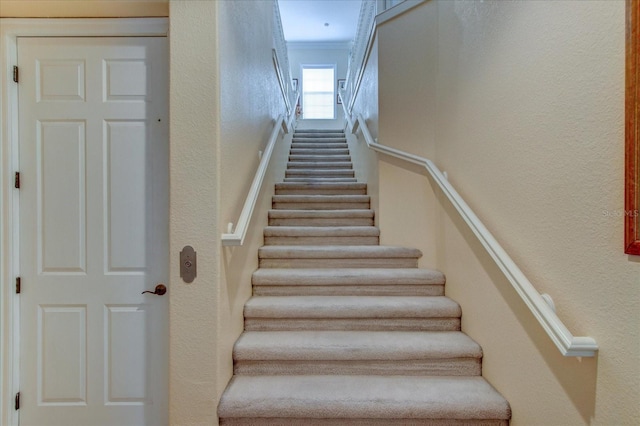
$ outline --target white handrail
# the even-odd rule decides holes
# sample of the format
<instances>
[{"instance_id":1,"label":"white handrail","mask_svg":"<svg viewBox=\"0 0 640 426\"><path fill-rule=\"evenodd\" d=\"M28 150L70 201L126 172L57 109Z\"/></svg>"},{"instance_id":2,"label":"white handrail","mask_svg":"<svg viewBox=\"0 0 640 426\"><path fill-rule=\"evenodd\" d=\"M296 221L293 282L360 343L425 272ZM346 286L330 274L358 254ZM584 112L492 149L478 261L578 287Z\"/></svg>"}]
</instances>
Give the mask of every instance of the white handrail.
<instances>
[{"instance_id":1,"label":"white handrail","mask_svg":"<svg viewBox=\"0 0 640 426\"><path fill-rule=\"evenodd\" d=\"M228 233L223 233L221 238L223 246L239 246L243 245L244 241L255 206L256 202L261 191L262 183L268 167L275 144L280 134L281 129L286 126L284 116L280 115L277 119L266 148L262 156L257 170L240 215L234 232L233 228L233 223L229 223Z\"/></svg>"},{"instance_id":2,"label":"white handrail","mask_svg":"<svg viewBox=\"0 0 640 426\"><path fill-rule=\"evenodd\" d=\"M222 246L242 246L244 241L255 207L272 154L276 142L280 134L281 128L286 134L291 131L296 112L293 106L298 103L299 91L293 91L286 48L278 5L275 1L273 12L274 25L273 38L274 47L272 54L276 75L281 90L287 113L278 117L266 147L262 155L251 186L234 230L233 222L228 223L227 233L221 235Z\"/></svg>"},{"instance_id":3,"label":"white handrail","mask_svg":"<svg viewBox=\"0 0 640 426\"><path fill-rule=\"evenodd\" d=\"M593 357L598 350L598 346L594 338L574 336L567 328L549 305L501 246L443 174L431 160L379 144L372 137L362 116L358 115L354 123L345 110L351 130L355 126L359 126L368 147L373 150L405 161L425 167L440 189L446 196L506 277L564 356Z\"/></svg>"}]
</instances>

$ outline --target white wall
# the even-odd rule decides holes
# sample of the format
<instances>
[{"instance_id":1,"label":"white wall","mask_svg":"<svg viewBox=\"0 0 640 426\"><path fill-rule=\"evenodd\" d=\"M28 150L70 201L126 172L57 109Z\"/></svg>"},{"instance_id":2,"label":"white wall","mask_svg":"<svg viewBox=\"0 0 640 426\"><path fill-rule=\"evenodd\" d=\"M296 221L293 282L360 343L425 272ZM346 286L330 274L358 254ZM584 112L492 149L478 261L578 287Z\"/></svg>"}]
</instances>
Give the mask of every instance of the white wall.
<instances>
[{"instance_id":1,"label":"white wall","mask_svg":"<svg viewBox=\"0 0 640 426\"><path fill-rule=\"evenodd\" d=\"M379 27L379 142L427 157L449 173L450 180L538 289L553 296L560 317L574 334L594 337L601 349L597 358L564 358L479 244L425 176L407 171L408 167L380 157L380 220L383 243L403 240L424 250L427 261L420 265L441 268L447 276L446 292L463 306L463 329L484 347L483 375L508 398L513 410L513 425L635 424L640 415L640 270L638 258L623 254L624 120L624 1L547 2L540 1L502 2L431 1ZM420 239L407 235L427 231ZM417 210L425 212L421 217L410 213Z\"/></svg>"},{"instance_id":2,"label":"white wall","mask_svg":"<svg viewBox=\"0 0 640 426\"><path fill-rule=\"evenodd\" d=\"M288 49L289 61L291 69L291 78L298 79L299 86L302 87L301 68L302 65L336 65L336 81L335 92L337 98L337 79L346 79L346 74L348 65L349 43L332 43L326 44L304 43L288 44ZM342 106L338 105L336 100L334 104L336 114L334 120L299 120L298 128L319 128L342 129L344 121L344 114L342 110ZM302 99L299 104L302 105Z\"/></svg>"}]
</instances>

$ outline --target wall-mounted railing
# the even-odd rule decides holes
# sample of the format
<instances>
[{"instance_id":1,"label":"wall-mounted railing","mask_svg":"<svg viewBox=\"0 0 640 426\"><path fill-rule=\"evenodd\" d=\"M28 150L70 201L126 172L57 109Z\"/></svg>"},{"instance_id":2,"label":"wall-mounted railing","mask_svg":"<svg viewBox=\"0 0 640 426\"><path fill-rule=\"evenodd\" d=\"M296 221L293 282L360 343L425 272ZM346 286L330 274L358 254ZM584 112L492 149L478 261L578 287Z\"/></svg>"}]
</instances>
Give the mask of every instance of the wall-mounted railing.
<instances>
[{"instance_id":1,"label":"wall-mounted railing","mask_svg":"<svg viewBox=\"0 0 640 426\"><path fill-rule=\"evenodd\" d=\"M295 108L299 94L293 87L291 77L286 46L277 2L274 2L274 10L273 59L275 71L286 108L286 114L280 115L276 120L265 149L262 155L251 186L239 217L235 224L232 222L228 224L227 233L223 233L221 238L223 246L239 246L243 245L255 207L257 201L262 189L262 185L276 143L282 131L290 133L295 117Z\"/></svg>"},{"instance_id":2,"label":"wall-mounted railing","mask_svg":"<svg viewBox=\"0 0 640 426\"><path fill-rule=\"evenodd\" d=\"M471 230L522 299L546 332L564 356L594 357L598 350L598 346L593 338L574 336L568 329L557 315L550 296L546 294L540 294L480 220L474 212L450 183L447 178L431 160L383 145L374 140L363 117L358 114L355 119L346 112L346 102L343 102L349 132L353 133L359 128L368 147L375 151L425 168L433 180Z\"/></svg>"},{"instance_id":3,"label":"wall-mounted railing","mask_svg":"<svg viewBox=\"0 0 640 426\"><path fill-rule=\"evenodd\" d=\"M282 115L277 119L264 152L262 156L251 186L234 230L234 224L229 222L227 232L221 235L222 246L239 246L243 245L244 241L256 203L261 191L262 185L274 148L275 144L279 137L281 132L286 125L284 116Z\"/></svg>"}]
</instances>

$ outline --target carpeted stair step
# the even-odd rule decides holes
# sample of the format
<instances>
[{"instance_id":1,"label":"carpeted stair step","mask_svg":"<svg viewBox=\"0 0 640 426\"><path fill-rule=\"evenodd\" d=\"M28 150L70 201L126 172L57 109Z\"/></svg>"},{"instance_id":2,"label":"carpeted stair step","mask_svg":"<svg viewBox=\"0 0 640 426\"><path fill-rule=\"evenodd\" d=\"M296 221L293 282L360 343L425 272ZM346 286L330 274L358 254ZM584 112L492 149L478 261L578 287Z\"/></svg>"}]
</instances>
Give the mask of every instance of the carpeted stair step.
<instances>
[{"instance_id":1,"label":"carpeted stair step","mask_svg":"<svg viewBox=\"0 0 640 426\"><path fill-rule=\"evenodd\" d=\"M290 151L290 155L350 155L349 150L350 149L344 148L293 148Z\"/></svg>"},{"instance_id":2,"label":"carpeted stair step","mask_svg":"<svg viewBox=\"0 0 640 426\"><path fill-rule=\"evenodd\" d=\"M275 184L275 194L278 195L366 195L367 191L367 185L363 183L340 183L326 182L306 183L284 182Z\"/></svg>"},{"instance_id":3,"label":"carpeted stair step","mask_svg":"<svg viewBox=\"0 0 640 426\"><path fill-rule=\"evenodd\" d=\"M304 135L294 135L292 141L294 143L346 143L347 141L345 135L328 134L321 137L308 136Z\"/></svg>"},{"instance_id":4,"label":"carpeted stair step","mask_svg":"<svg viewBox=\"0 0 640 426\"><path fill-rule=\"evenodd\" d=\"M350 155L290 155L288 160L294 162L313 162L317 161L324 162L329 162L333 161L344 162L344 161L351 162L351 158Z\"/></svg>"},{"instance_id":5,"label":"carpeted stair step","mask_svg":"<svg viewBox=\"0 0 640 426\"><path fill-rule=\"evenodd\" d=\"M303 178L351 178L355 177L355 172L351 169L287 169L285 172L285 177L290 178L294 177Z\"/></svg>"},{"instance_id":6,"label":"carpeted stair step","mask_svg":"<svg viewBox=\"0 0 640 426\"><path fill-rule=\"evenodd\" d=\"M350 227L298 227L269 226L264 228L264 245L379 245L379 229L375 227L364 227L360 226Z\"/></svg>"},{"instance_id":7,"label":"carpeted stair step","mask_svg":"<svg viewBox=\"0 0 640 426\"><path fill-rule=\"evenodd\" d=\"M347 143L347 139L344 135L332 134L326 134L322 136L306 136L294 134L292 141L295 143Z\"/></svg>"},{"instance_id":8,"label":"carpeted stair step","mask_svg":"<svg viewBox=\"0 0 640 426\"><path fill-rule=\"evenodd\" d=\"M452 300L443 296L424 297L404 296L252 296L244 306L245 331L322 330L414 331L460 331L461 307Z\"/></svg>"},{"instance_id":9,"label":"carpeted stair step","mask_svg":"<svg viewBox=\"0 0 640 426\"><path fill-rule=\"evenodd\" d=\"M314 143L310 142L297 142L293 141L291 145L291 149L348 149L348 146L346 142L318 142Z\"/></svg>"},{"instance_id":10,"label":"carpeted stair step","mask_svg":"<svg viewBox=\"0 0 640 426\"><path fill-rule=\"evenodd\" d=\"M420 251L412 248L388 246L265 246L260 248L258 252L259 262L259 267L264 268L417 268L418 260L422 255Z\"/></svg>"},{"instance_id":11,"label":"carpeted stair step","mask_svg":"<svg viewBox=\"0 0 640 426\"><path fill-rule=\"evenodd\" d=\"M297 162L293 162L291 161L287 163L287 170L296 169L346 169L350 170L353 168L351 162L325 162L319 161Z\"/></svg>"},{"instance_id":12,"label":"carpeted stair step","mask_svg":"<svg viewBox=\"0 0 640 426\"><path fill-rule=\"evenodd\" d=\"M325 133L343 133L345 132L341 129L326 129L308 128L310 129L302 128L298 128L295 130L295 134L302 133L324 134Z\"/></svg>"},{"instance_id":13,"label":"carpeted stair step","mask_svg":"<svg viewBox=\"0 0 640 426\"><path fill-rule=\"evenodd\" d=\"M290 426L391 426L395 425L412 426L463 426L508 426L511 412L508 402L482 377L440 377L352 375L279 375L275 376L238 376L234 378L223 395L218 410L221 425Z\"/></svg>"},{"instance_id":14,"label":"carpeted stair step","mask_svg":"<svg viewBox=\"0 0 640 426\"><path fill-rule=\"evenodd\" d=\"M234 373L241 375L280 375L284 374L307 375L338 374L356 375L360 374L377 375L477 376L481 374L482 351L479 345L462 332L414 332L348 331L261 331L263 332L244 332L234 346Z\"/></svg>"},{"instance_id":15,"label":"carpeted stair step","mask_svg":"<svg viewBox=\"0 0 640 426\"><path fill-rule=\"evenodd\" d=\"M372 226L374 223L374 211L370 209L346 210L286 210L270 210L268 213L268 224L271 226Z\"/></svg>"},{"instance_id":16,"label":"carpeted stair step","mask_svg":"<svg viewBox=\"0 0 640 426\"><path fill-rule=\"evenodd\" d=\"M316 132L296 131L293 136L299 138L345 138L345 133L341 131L325 132Z\"/></svg>"},{"instance_id":17,"label":"carpeted stair step","mask_svg":"<svg viewBox=\"0 0 640 426\"><path fill-rule=\"evenodd\" d=\"M444 296L445 276L440 272L435 270L412 268L402 269L364 268L342 269L276 269L262 268L255 271L252 276L253 294L258 295L286 296L305 295L351 295L374 296Z\"/></svg>"},{"instance_id":18,"label":"carpeted stair step","mask_svg":"<svg viewBox=\"0 0 640 426\"><path fill-rule=\"evenodd\" d=\"M370 196L366 195L274 195L272 198L272 209L286 209L293 210L297 209L308 210L325 210L348 209L368 209L370 206Z\"/></svg>"},{"instance_id":19,"label":"carpeted stair step","mask_svg":"<svg viewBox=\"0 0 640 426\"><path fill-rule=\"evenodd\" d=\"M354 183L358 180L354 177L285 177L284 182L312 183L319 183L323 182L332 183L330 182L337 183Z\"/></svg>"}]
</instances>

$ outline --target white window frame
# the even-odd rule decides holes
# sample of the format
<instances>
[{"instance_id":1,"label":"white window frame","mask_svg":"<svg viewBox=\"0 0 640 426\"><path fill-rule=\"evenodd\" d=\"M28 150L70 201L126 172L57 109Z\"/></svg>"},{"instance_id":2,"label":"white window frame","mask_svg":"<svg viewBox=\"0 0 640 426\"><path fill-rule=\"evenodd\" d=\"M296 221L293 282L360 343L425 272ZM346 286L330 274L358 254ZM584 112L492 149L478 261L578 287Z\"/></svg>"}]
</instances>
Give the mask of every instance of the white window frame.
<instances>
[{"instance_id":1,"label":"white window frame","mask_svg":"<svg viewBox=\"0 0 640 426\"><path fill-rule=\"evenodd\" d=\"M334 78L333 85L333 114L332 118L310 118L310 120L335 120L337 117L336 105L337 101L336 102L337 88L336 90L337 82L337 64L300 64L300 73L301 87L300 91L302 110L302 115L303 119L307 119L304 115L304 69L333 69Z\"/></svg>"}]
</instances>

